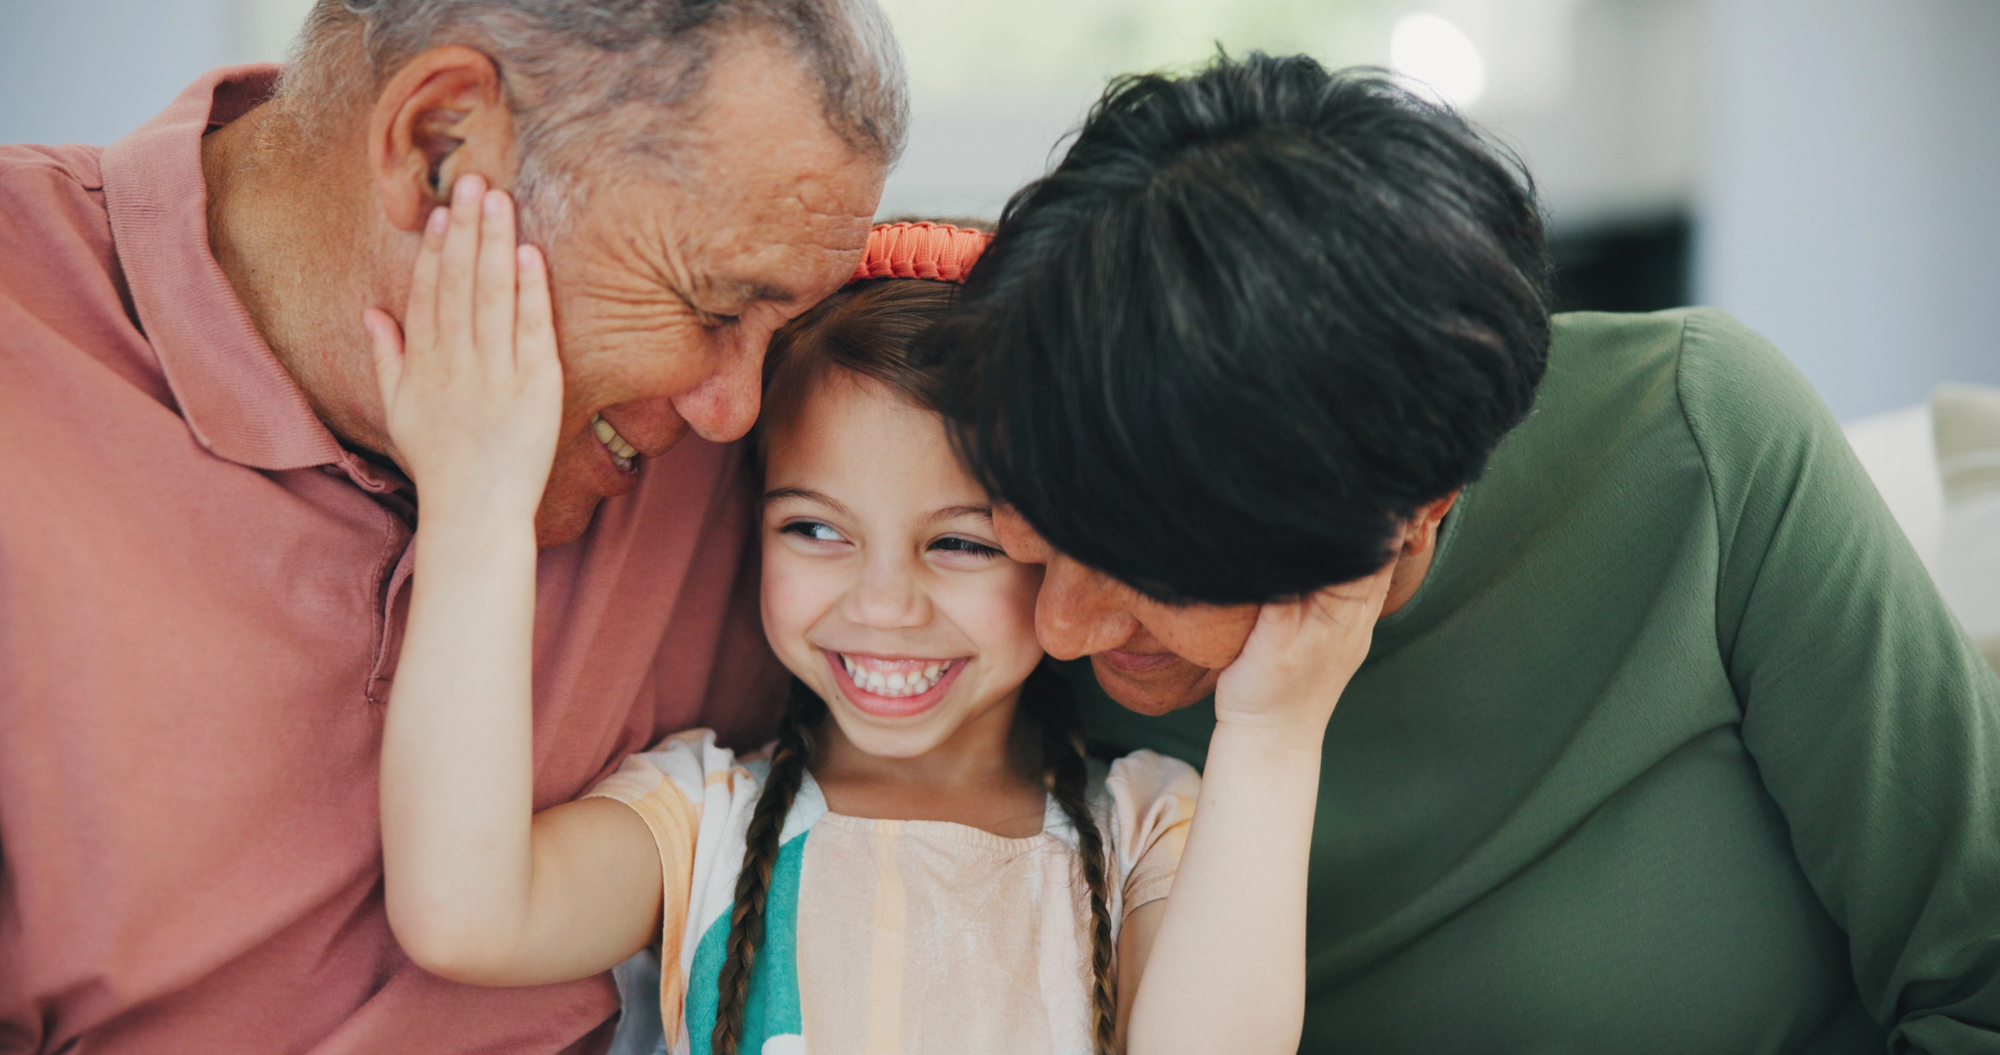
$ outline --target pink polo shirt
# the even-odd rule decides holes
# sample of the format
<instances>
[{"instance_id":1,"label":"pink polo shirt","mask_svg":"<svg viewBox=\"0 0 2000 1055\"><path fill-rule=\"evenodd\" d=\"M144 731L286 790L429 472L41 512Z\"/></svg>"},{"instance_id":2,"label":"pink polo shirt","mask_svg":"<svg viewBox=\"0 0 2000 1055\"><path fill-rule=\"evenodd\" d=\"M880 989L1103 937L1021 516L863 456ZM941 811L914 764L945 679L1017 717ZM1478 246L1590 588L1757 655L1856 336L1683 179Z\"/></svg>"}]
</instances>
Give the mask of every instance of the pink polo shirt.
<instances>
[{"instance_id":1,"label":"pink polo shirt","mask_svg":"<svg viewBox=\"0 0 2000 1055\"><path fill-rule=\"evenodd\" d=\"M406 482L341 448L262 340L207 248L200 136L254 107L272 88L274 66L212 71L148 124L109 148L0 146L0 1052L545 1053L601 1049L617 997L608 977L533 989L487 989L448 983L409 965L382 911L376 753L406 605L412 501ZM645 467L633 493L604 503L583 538L541 556L536 642L536 806L567 801L668 730L714 725L741 746L763 735L778 681L755 614L752 500L739 449L690 439Z\"/></svg>"}]
</instances>

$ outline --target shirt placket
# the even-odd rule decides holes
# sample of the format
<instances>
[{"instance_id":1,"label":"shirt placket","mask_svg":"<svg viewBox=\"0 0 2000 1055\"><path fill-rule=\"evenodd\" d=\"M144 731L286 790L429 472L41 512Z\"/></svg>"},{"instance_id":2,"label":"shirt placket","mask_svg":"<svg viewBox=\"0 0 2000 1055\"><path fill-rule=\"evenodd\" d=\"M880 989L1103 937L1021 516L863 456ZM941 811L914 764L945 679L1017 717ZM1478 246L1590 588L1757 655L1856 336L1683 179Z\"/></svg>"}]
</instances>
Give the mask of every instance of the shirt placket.
<instances>
[{"instance_id":1,"label":"shirt placket","mask_svg":"<svg viewBox=\"0 0 2000 1055\"><path fill-rule=\"evenodd\" d=\"M373 568L372 580L376 585L376 604L374 609L375 655L362 691L370 704L385 705L399 658L408 609L407 585L414 565L413 528L415 509L411 485L399 476L372 465L351 452L343 451L340 461L323 467L328 473L342 475L371 496L383 515L384 529L381 556Z\"/></svg>"}]
</instances>

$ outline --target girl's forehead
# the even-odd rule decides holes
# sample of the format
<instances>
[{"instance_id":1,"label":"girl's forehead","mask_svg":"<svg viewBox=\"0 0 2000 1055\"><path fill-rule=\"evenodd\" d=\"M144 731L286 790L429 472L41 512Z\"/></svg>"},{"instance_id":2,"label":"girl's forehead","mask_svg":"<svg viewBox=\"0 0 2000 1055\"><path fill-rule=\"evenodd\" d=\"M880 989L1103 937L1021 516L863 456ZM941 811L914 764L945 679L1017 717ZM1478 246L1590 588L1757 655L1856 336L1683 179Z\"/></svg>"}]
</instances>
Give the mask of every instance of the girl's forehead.
<instances>
[{"instance_id":1,"label":"girl's forehead","mask_svg":"<svg viewBox=\"0 0 2000 1055\"><path fill-rule=\"evenodd\" d=\"M942 499L941 504L984 503L984 492L961 466L939 414L917 407L882 383L835 372L800 401L788 419L768 434L765 489L804 488L830 493L827 488L856 489L881 500L887 492L900 492L913 499Z\"/></svg>"}]
</instances>

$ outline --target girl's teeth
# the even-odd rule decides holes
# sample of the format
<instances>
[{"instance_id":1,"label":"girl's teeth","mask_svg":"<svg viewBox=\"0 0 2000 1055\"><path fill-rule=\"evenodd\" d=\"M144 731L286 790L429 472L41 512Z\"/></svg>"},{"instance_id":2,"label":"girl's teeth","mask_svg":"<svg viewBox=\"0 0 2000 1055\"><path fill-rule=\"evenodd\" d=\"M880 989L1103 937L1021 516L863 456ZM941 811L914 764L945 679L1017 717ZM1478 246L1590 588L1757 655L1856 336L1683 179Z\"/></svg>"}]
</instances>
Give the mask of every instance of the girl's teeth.
<instances>
[{"instance_id":1,"label":"girl's teeth","mask_svg":"<svg viewBox=\"0 0 2000 1055\"><path fill-rule=\"evenodd\" d=\"M920 670L883 672L866 667L842 654L842 662L852 681L860 688L872 694L893 697L904 697L918 695L930 690L952 668L949 661L930 664Z\"/></svg>"}]
</instances>

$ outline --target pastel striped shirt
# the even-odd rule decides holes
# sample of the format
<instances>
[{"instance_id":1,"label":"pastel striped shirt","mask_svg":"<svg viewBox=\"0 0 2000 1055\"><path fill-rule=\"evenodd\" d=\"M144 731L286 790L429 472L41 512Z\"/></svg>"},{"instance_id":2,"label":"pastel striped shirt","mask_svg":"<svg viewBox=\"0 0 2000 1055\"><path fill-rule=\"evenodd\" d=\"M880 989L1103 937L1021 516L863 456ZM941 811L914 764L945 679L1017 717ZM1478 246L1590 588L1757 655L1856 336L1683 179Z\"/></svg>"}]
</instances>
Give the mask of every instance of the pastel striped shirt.
<instances>
[{"instance_id":1,"label":"pastel striped shirt","mask_svg":"<svg viewBox=\"0 0 2000 1055\"><path fill-rule=\"evenodd\" d=\"M766 910L766 937L755 962L740 1052L776 1055L822 1052L1065 1055L1090 1052L1088 904L1071 824L1051 799L1040 834L1011 839L953 822L868 820L829 812L817 784L807 777L785 822ZM619 970L628 1005L614 1051L707 1054L716 1010L716 988L748 823L769 767L766 756L736 757L705 730L691 730L632 757L589 794L628 803L645 819L660 849L665 891L660 965L645 955ZM1200 785L1192 766L1141 750L1094 771L1088 798L1105 840L1114 930L1132 909L1168 895ZM652 1017L650 974L657 972L658 1018Z\"/></svg>"}]
</instances>

